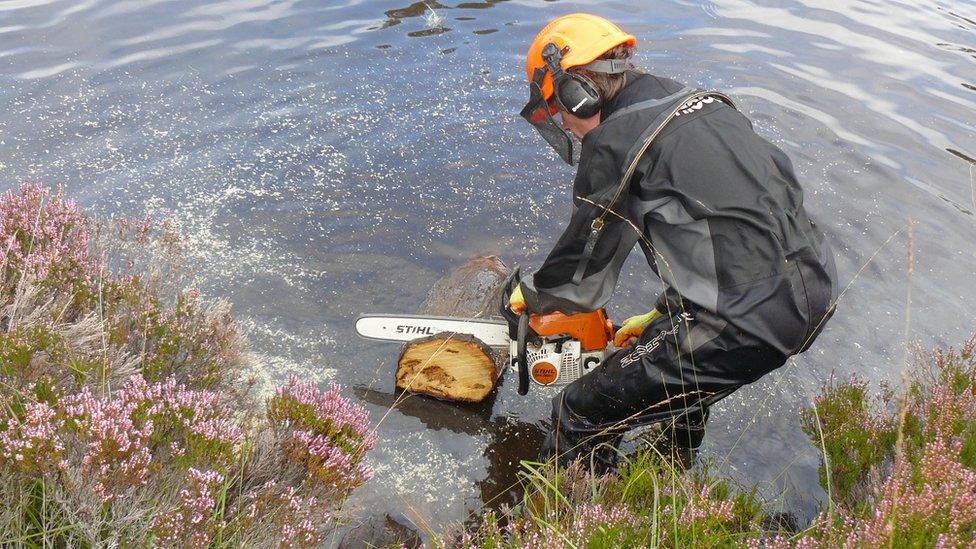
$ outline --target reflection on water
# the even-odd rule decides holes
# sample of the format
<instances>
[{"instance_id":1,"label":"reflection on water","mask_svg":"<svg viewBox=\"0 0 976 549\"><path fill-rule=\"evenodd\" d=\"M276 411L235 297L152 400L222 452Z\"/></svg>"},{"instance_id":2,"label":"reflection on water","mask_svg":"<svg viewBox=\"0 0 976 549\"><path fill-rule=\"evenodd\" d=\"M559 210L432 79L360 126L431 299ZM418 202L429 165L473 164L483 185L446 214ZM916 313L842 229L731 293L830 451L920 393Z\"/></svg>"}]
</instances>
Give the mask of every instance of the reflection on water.
<instances>
[{"instance_id":1,"label":"reflection on water","mask_svg":"<svg viewBox=\"0 0 976 549\"><path fill-rule=\"evenodd\" d=\"M973 164L976 164L976 158L973 158L960 151L950 148L946 148L947 152L964 160Z\"/></svg>"},{"instance_id":2,"label":"reflection on water","mask_svg":"<svg viewBox=\"0 0 976 549\"><path fill-rule=\"evenodd\" d=\"M733 95L761 133L789 153L804 186L807 207L836 249L842 281L850 285L827 329L810 352L722 402L713 416L703 453L717 468L807 521L824 499L816 481L820 455L799 429L798 413L828 376L858 374L873 382L898 379L906 331L924 346L956 343L972 330L976 293L972 286L976 165L975 7L965 3L798 0L714 0L703 4L657 3L652 11L628 2L563 1L473 2L334 1L121 2L52 0L0 3L0 191L24 180L60 184L100 214L171 211L192 242L200 286L208 295L228 298L273 377L294 373L320 382L337 381L371 410L381 441L371 457L378 473L350 502L359 511L395 517L409 509L415 522L435 526L477 513L483 501L504 501L520 459L534 457L550 406L546 390L519 397L507 378L489 403L471 408L411 396L391 411L397 345L363 341L353 335L353 319L362 312L416 312L434 280L471 256L495 253L529 271L541 262L568 215L572 170L560 163L516 115L525 97L523 53L537 30L557 14L597 10L640 38L637 62L652 72ZM627 264L609 310L615 319L646 311L660 287L639 260ZM902 235L885 244L912 217L918 266L911 282L911 316L906 318L905 246Z\"/></svg>"},{"instance_id":3,"label":"reflection on water","mask_svg":"<svg viewBox=\"0 0 976 549\"><path fill-rule=\"evenodd\" d=\"M412 31L406 34L411 37L422 37L433 36L447 32L451 30L450 28L439 26L435 27L417 31Z\"/></svg>"},{"instance_id":4,"label":"reflection on water","mask_svg":"<svg viewBox=\"0 0 976 549\"><path fill-rule=\"evenodd\" d=\"M481 501L490 508L497 510L504 505L513 506L521 494L518 473L521 460L535 459L535 453L540 447L546 432L538 425L523 422L504 413L493 413L497 392L476 405L448 402L420 395L407 395L399 391L393 394L358 386L354 392L362 400L386 409L394 409L405 416L419 419L427 429L438 430L445 429L458 434L477 435L490 434L490 440L482 453L487 461L486 474L482 480L477 482Z\"/></svg>"},{"instance_id":5,"label":"reflection on water","mask_svg":"<svg viewBox=\"0 0 976 549\"><path fill-rule=\"evenodd\" d=\"M938 6L937 10L946 12L951 17L956 20L959 27L964 30L976 30L976 20L966 17L952 11L947 11L943 6Z\"/></svg>"},{"instance_id":6,"label":"reflection on water","mask_svg":"<svg viewBox=\"0 0 976 549\"><path fill-rule=\"evenodd\" d=\"M487 9L511 0L488 0L484 2L464 2L451 7L433 0L416 2L404 8L391 9L384 12L388 19L378 28L387 28L399 24L405 19L416 17L423 17L428 28L424 30L407 32L407 36L414 37L420 37L436 35L452 29L442 27L443 15L438 12L442 10L466 10L470 9L479 10ZM470 16L458 16L453 18L458 21L472 21L477 18ZM482 34L489 34L498 30L492 29L474 32Z\"/></svg>"}]
</instances>

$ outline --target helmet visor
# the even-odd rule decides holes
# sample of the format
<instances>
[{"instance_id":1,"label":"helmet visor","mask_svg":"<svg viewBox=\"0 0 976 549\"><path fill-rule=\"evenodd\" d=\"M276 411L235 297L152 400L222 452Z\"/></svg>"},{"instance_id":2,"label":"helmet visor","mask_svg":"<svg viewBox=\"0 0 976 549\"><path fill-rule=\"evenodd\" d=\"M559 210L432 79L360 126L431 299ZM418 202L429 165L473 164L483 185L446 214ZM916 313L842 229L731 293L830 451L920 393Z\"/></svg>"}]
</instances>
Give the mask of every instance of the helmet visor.
<instances>
[{"instance_id":1,"label":"helmet visor","mask_svg":"<svg viewBox=\"0 0 976 549\"><path fill-rule=\"evenodd\" d=\"M572 136L567 132L554 120L552 115L557 112L555 107L550 105L543 97L539 82L533 81L530 85L530 95L529 100L520 113L523 118L528 121L567 164L575 165Z\"/></svg>"}]
</instances>

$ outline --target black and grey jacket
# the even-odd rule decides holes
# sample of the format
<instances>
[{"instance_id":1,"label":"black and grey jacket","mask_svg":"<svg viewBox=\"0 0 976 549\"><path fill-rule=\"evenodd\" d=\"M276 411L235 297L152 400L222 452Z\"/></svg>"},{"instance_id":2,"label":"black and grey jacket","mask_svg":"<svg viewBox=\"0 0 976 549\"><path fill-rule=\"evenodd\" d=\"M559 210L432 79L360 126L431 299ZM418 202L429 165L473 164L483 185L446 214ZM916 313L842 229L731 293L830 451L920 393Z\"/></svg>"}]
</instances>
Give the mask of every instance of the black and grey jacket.
<instances>
[{"instance_id":1,"label":"black and grey jacket","mask_svg":"<svg viewBox=\"0 0 976 549\"><path fill-rule=\"evenodd\" d=\"M601 123L583 138L580 163L574 183L574 211L571 221L540 269L523 281L523 292L530 312L587 311L604 306L611 297L623 263L635 244L640 244L652 269L660 276L665 288L657 308L672 313L688 302L713 313L789 356L805 349L820 330L836 297L836 271L830 249L804 210L802 192L786 154L754 132L749 119L721 101L708 99L689 105L667 125L638 163L628 190L614 205L578 283L572 279L584 258L584 247L592 222L610 201L625 170L625 156L662 111L674 108L677 101L648 101L676 95L684 87L672 80L645 74L628 73L629 84L602 110Z\"/></svg>"}]
</instances>

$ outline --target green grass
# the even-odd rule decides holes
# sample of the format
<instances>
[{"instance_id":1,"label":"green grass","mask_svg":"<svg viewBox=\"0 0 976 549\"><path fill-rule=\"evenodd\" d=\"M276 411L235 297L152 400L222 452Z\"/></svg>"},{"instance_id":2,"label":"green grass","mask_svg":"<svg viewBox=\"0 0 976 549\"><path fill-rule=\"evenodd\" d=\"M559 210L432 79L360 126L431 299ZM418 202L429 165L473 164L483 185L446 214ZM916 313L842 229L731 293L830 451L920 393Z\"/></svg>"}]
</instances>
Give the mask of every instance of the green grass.
<instances>
[{"instance_id":1,"label":"green grass","mask_svg":"<svg viewBox=\"0 0 976 549\"><path fill-rule=\"evenodd\" d=\"M686 472L676 462L651 449L626 458L616 474L603 477L590 475L580 463L564 469L549 463L524 462L521 481L525 499L513 510L489 514L475 527L442 535L439 545L494 548L537 547L607 548L622 547L861 547L969 547L976 535L976 342L976 336L958 349L939 350L914 360L906 387L897 392L885 387L875 391L859 379L828 383L810 407L802 412L802 427L811 440L811 450L821 454L820 482L831 500L814 522L791 531L755 494L755 490L735 486L713 475L705 465Z\"/></svg>"}]
</instances>

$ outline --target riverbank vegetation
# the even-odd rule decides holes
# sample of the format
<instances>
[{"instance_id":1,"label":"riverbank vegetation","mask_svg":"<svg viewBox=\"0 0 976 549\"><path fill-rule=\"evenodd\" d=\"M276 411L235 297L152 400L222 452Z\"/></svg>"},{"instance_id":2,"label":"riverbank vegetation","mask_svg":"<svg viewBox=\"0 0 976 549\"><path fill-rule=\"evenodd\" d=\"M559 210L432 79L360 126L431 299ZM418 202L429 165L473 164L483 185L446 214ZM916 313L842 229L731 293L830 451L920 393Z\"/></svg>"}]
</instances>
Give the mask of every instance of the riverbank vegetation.
<instances>
[{"instance_id":1,"label":"riverbank vegetation","mask_svg":"<svg viewBox=\"0 0 976 549\"><path fill-rule=\"evenodd\" d=\"M182 240L167 223L128 219L94 222L60 193L30 183L0 196L0 501L0 543L4 546L319 546L335 525L342 500L371 475L362 458L374 443L365 410L340 396L337 386L325 391L292 378L262 402L250 377L257 359L249 353L225 302L204 299L189 287Z\"/></svg>"},{"instance_id":2,"label":"riverbank vegetation","mask_svg":"<svg viewBox=\"0 0 976 549\"><path fill-rule=\"evenodd\" d=\"M375 442L365 410L341 396L337 386L324 390L292 378L266 398L256 394L255 362L224 302L206 299L190 287L182 240L167 223L128 219L95 222L59 193L31 183L0 196L0 500L0 543L4 546L321 546L340 520L343 499L371 475L364 458ZM799 526L773 513L748 490L713 476L705 466L686 472L651 446L626 460L616 475L599 477L588 474L583 464L560 470L545 464L524 463L522 478L526 496L516 509L488 515L456 533L427 533L431 545L474 547L790 547L972 547L976 525L976 337L957 348L917 356L900 386L873 388L859 379L828 383L803 416L804 430L823 457L820 478L830 502L812 524Z\"/></svg>"},{"instance_id":3,"label":"riverbank vegetation","mask_svg":"<svg viewBox=\"0 0 976 549\"><path fill-rule=\"evenodd\" d=\"M976 336L958 348L917 355L906 377L904 388L881 387L876 393L858 378L828 384L803 415L804 430L822 454L821 483L831 500L812 524L800 528L780 515L769 514L750 490L738 489L708 473L707 468L685 473L668 458L652 448L626 460L618 476L594 477L578 464L564 470L537 463L524 464L523 483L526 496L516 510L489 514L472 528L441 538L444 546L498 548L721 547L732 546L785 548L972 547L976 532Z\"/></svg>"}]
</instances>

